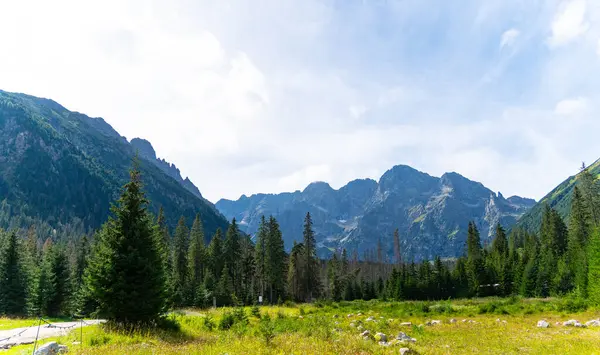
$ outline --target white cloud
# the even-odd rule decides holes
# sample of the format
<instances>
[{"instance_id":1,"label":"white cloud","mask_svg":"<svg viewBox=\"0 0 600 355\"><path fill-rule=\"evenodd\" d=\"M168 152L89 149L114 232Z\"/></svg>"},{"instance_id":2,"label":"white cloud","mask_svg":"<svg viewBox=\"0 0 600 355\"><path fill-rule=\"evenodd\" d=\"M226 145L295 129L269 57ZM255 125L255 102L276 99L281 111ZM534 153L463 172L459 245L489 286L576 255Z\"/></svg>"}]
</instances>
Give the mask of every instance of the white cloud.
<instances>
[{"instance_id":1,"label":"white cloud","mask_svg":"<svg viewBox=\"0 0 600 355\"><path fill-rule=\"evenodd\" d=\"M588 109L589 105L588 100L582 97L577 97L579 98L567 99L560 101L556 104L554 112L558 115L565 116L572 116L584 113Z\"/></svg>"},{"instance_id":2,"label":"white cloud","mask_svg":"<svg viewBox=\"0 0 600 355\"><path fill-rule=\"evenodd\" d=\"M600 56L600 38L597 43L596 53L598 56L599 58Z\"/></svg>"},{"instance_id":3,"label":"white cloud","mask_svg":"<svg viewBox=\"0 0 600 355\"><path fill-rule=\"evenodd\" d=\"M350 115L355 119L357 119L363 116L367 110L367 108L363 105L351 105L349 109Z\"/></svg>"},{"instance_id":4,"label":"white cloud","mask_svg":"<svg viewBox=\"0 0 600 355\"><path fill-rule=\"evenodd\" d=\"M552 34L548 41L551 46L561 46L573 40L587 32L589 28L589 25L586 21L586 0L571 0L562 3L557 12L551 26Z\"/></svg>"},{"instance_id":5,"label":"white cloud","mask_svg":"<svg viewBox=\"0 0 600 355\"><path fill-rule=\"evenodd\" d=\"M516 29L512 28L503 33L501 39L500 48L503 48L507 46L509 47L513 45L519 36L520 35L520 31Z\"/></svg>"}]
</instances>

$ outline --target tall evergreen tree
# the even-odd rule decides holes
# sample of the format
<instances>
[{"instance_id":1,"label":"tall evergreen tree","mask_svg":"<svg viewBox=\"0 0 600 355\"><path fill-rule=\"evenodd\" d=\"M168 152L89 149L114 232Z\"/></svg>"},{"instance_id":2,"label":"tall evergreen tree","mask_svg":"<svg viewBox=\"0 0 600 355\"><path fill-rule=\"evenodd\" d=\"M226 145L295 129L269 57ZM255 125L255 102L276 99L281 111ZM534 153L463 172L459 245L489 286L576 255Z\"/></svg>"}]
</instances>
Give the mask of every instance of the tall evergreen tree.
<instances>
[{"instance_id":1,"label":"tall evergreen tree","mask_svg":"<svg viewBox=\"0 0 600 355\"><path fill-rule=\"evenodd\" d=\"M590 218L591 226L600 226L600 187L596 177L592 173L589 167L583 169L579 176L581 190L586 206Z\"/></svg>"},{"instance_id":2,"label":"tall evergreen tree","mask_svg":"<svg viewBox=\"0 0 600 355\"><path fill-rule=\"evenodd\" d=\"M595 228L593 232L590 234L587 248L588 260L588 297L590 304L596 306L600 305L600 232L600 228Z\"/></svg>"},{"instance_id":3,"label":"tall evergreen tree","mask_svg":"<svg viewBox=\"0 0 600 355\"><path fill-rule=\"evenodd\" d=\"M233 284L234 295L239 296L240 292L241 280L240 278L241 274L241 260L242 252L240 242L240 233L235 219L234 217L227 231L225 240L223 246L223 258Z\"/></svg>"},{"instance_id":4,"label":"tall evergreen tree","mask_svg":"<svg viewBox=\"0 0 600 355\"><path fill-rule=\"evenodd\" d=\"M265 291L267 283L267 277L266 256L267 250L268 228L266 220L264 215L263 215L260 222L256 236L255 258L256 268L256 274L258 283L259 291L259 295L264 296Z\"/></svg>"},{"instance_id":5,"label":"tall evergreen tree","mask_svg":"<svg viewBox=\"0 0 600 355\"><path fill-rule=\"evenodd\" d=\"M304 255L304 269L303 276L305 283L305 295L310 303L315 295L318 293L319 281L316 250L316 241L312 225L313 224L310 212L308 212L305 218L303 235Z\"/></svg>"},{"instance_id":6,"label":"tall evergreen tree","mask_svg":"<svg viewBox=\"0 0 600 355\"><path fill-rule=\"evenodd\" d=\"M288 265L288 273L287 278L288 292L293 300L297 301L301 301L305 299L303 291L305 283L303 281L303 263L304 245L301 243L299 244L294 241L294 244L290 253Z\"/></svg>"},{"instance_id":7,"label":"tall evergreen tree","mask_svg":"<svg viewBox=\"0 0 600 355\"><path fill-rule=\"evenodd\" d=\"M0 254L0 315L19 316L26 314L27 296L27 278L23 263L23 258L20 251L22 247L21 246L14 231L3 236L4 233L0 232L0 239L2 239Z\"/></svg>"},{"instance_id":8,"label":"tall evergreen tree","mask_svg":"<svg viewBox=\"0 0 600 355\"><path fill-rule=\"evenodd\" d=\"M201 220L199 215L197 215L194 221L190 234L190 242L188 255L189 269L189 290L190 298L189 303L197 306L201 303L196 297L198 289L203 283L204 279L204 272L206 260L206 254L204 242L204 232Z\"/></svg>"},{"instance_id":9,"label":"tall evergreen tree","mask_svg":"<svg viewBox=\"0 0 600 355\"><path fill-rule=\"evenodd\" d=\"M467 244L467 272L469 280L469 286L471 294L476 295L480 294L480 286L484 284L485 278L484 272L485 272L484 266L483 251L481 246L480 235L478 230L474 222L470 222L468 227Z\"/></svg>"},{"instance_id":10,"label":"tall evergreen tree","mask_svg":"<svg viewBox=\"0 0 600 355\"><path fill-rule=\"evenodd\" d=\"M273 216L270 216L268 224L268 230L266 248L265 267L268 283L270 298L270 302L273 303L275 299L274 297L283 297L285 287L286 275L285 254L284 243L278 222Z\"/></svg>"},{"instance_id":11,"label":"tall evergreen tree","mask_svg":"<svg viewBox=\"0 0 600 355\"><path fill-rule=\"evenodd\" d=\"M208 248L208 252L210 268L215 279L219 280L224 266L223 253L223 239L220 227L216 232L211 241Z\"/></svg>"},{"instance_id":12,"label":"tall evergreen tree","mask_svg":"<svg viewBox=\"0 0 600 355\"><path fill-rule=\"evenodd\" d=\"M579 188L576 186L574 189L571 205L571 209L569 221L568 240L568 253L566 263L569 267L574 279L574 283L580 296L586 297L587 291L587 253L586 251L589 233L590 231L588 211L585 206L585 202Z\"/></svg>"},{"instance_id":13,"label":"tall evergreen tree","mask_svg":"<svg viewBox=\"0 0 600 355\"><path fill-rule=\"evenodd\" d=\"M147 201L142 190L141 178L136 158L130 174L130 180L124 187L120 198L112 210L114 217L110 217L99 232L85 277L87 289L99 305L99 313L111 321L128 324L151 322L159 318L165 308L165 282L163 270L163 259L160 253L160 241L152 218L147 210Z\"/></svg>"},{"instance_id":14,"label":"tall evergreen tree","mask_svg":"<svg viewBox=\"0 0 600 355\"><path fill-rule=\"evenodd\" d=\"M179 220L174 236L173 259L172 290L172 299L175 306L184 306L188 297L189 267L188 257L189 239L189 230L186 225L183 215Z\"/></svg>"},{"instance_id":15,"label":"tall evergreen tree","mask_svg":"<svg viewBox=\"0 0 600 355\"><path fill-rule=\"evenodd\" d=\"M48 254L48 263L50 278L52 283L51 286L52 291L47 297L45 314L56 317L57 316L69 314L69 298L71 293L69 280L70 274L68 266L68 261L63 247L52 247Z\"/></svg>"}]
</instances>

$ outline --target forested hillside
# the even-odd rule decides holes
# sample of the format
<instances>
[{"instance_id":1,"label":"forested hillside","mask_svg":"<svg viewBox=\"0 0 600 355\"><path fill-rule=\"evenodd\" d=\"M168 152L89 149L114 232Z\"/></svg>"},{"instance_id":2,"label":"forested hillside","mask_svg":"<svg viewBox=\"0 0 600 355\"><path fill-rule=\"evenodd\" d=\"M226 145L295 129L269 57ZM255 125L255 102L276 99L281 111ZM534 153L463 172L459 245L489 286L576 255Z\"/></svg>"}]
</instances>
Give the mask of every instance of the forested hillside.
<instances>
[{"instance_id":1,"label":"forested hillside","mask_svg":"<svg viewBox=\"0 0 600 355\"><path fill-rule=\"evenodd\" d=\"M110 205L118 195L119 189L127 179L129 170L137 149L101 118L92 118L80 113L70 111L51 100L0 91L0 227L8 228L21 227L29 228L34 223L39 225L38 231L46 233L53 230L68 233L74 229L79 233L96 229L107 220ZM156 214L163 207L167 223L173 227L181 215L191 219L199 212L207 231L213 233L219 227L226 228L227 222L213 206L196 193L158 167L156 162L143 155L140 160L140 167L148 196L152 202L149 210Z\"/></svg>"}]
</instances>

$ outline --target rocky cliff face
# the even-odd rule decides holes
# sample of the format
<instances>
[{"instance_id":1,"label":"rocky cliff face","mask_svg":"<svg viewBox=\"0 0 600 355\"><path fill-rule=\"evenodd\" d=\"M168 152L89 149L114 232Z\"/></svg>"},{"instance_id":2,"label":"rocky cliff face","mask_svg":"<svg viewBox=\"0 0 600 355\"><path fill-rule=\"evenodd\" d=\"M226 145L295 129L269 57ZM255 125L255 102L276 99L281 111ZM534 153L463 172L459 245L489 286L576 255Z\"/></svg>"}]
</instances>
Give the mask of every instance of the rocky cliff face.
<instances>
[{"instance_id":1,"label":"rocky cliff face","mask_svg":"<svg viewBox=\"0 0 600 355\"><path fill-rule=\"evenodd\" d=\"M259 194L248 197L242 196L238 201L220 200L215 206L228 218L236 217L246 232L253 234L257 231L261 215L274 215L280 222L286 246L289 250L294 240L302 240L302 225L304 216L308 211L312 214L320 255L326 255L339 248L357 251L361 254L375 249L380 238L385 254L391 258L393 254L393 232L398 227L401 237L401 254L405 260L429 258L439 255L450 257L462 255L468 222L473 219L480 229L484 243L491 241L496 224L500 223L509 229L519 217L535 204L533 200L516 197L505 198L500 194L496 194L481 184L467 179L456 173L448 173L439 178L418 171L410 167L401 165L394 167L385 173L378 182L368 179L352 181L338 190L332 189L328 184L321 182L312 183L303 191L279 194Z\"/></svg>"}]
</instances>

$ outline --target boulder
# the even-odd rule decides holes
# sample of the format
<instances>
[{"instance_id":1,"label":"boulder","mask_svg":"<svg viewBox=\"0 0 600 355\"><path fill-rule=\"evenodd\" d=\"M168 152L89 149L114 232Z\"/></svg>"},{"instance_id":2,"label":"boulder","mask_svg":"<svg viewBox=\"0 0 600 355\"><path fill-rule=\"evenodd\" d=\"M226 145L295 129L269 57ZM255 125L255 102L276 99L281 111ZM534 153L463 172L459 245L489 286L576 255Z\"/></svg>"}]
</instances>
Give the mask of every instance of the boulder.
<instances>
[{"instance_id":1,"label":"boulder","mask_svg":"<svg viewBox=\"0 0 600 355\"><path fill-rule=\"evenodd\" d=\"M540 320L539 322L538 320L537 327L540 328L549 328L550 326L550 324L545 320Z\"/></svg>"},{"instance_id":2,"label":"boulder","mask_svg":"<svg viewBox=\"0 0 600 355\"><path fill-rule=\"evenodd\" d=\"M401 348L399 351L400 354L403 355L409 355L414 353L410 350L412 349L406 348Z\"/></svg>"},{"instance_id":3,"label":"boulder","mask_svg":"<svg viewBox=\"0 0 600 355\"><path fill-rule=\"evenodd\" d=\"M375 341L376 340L380 342L387 342L387 338L386 334L382 333L376 333L375 337Z\"/></svg>"},{"instance_id":4,"label":"boulder","mask_svg":"<svg viewBox=\"0 0 600 355\"><path fill-rule=\"evenodd\" d=\"M400 332L396 338L398 341L403 342L407 342L416 343L416 339L413 338L409 336L405 333L404 332Z\"/></svg>"},{"instance_id":5,"label":"boulder","mask_svg":"<svg viewBox=\"0 0 600 355\"><path fill-rule=\"evenodd\" d=\"M586 321L585 326L590 327L599 327L600 325L600 320L591 320L587 322Z\"/></svg>"},{"instance_id":6,"label":"boulder","mask_svg":"<svg viewBox=\"0 0 600 355\"><path fill-rule=\"evenodd\" d=\"M576 320L570 320L565 322L562 324L565 326L581 327L583 327L585 326L578 321Z\"/></svg>"},{"instance_id":7,"label":"boulder","mask_svg":"<svg viewBox=\"0 0 600 355\"><path fill-rule=\"evenodd\" d=\"M50 342L45 344L40 347L35 351L34 355L52 355L63 354L68 352L68 347L63 345L60 345L56 342Z\"/></svg>"},{"instance_id":8,"label":"boulder","mask_svg":"<svg viewBox=\"0 0 600 355\"><path fill-rule=\"evenodd\" d=\"M442 322L439 320L431 320L426 323L426 325L431 326L440 325Z\"/></svg>"}]
</instances>

